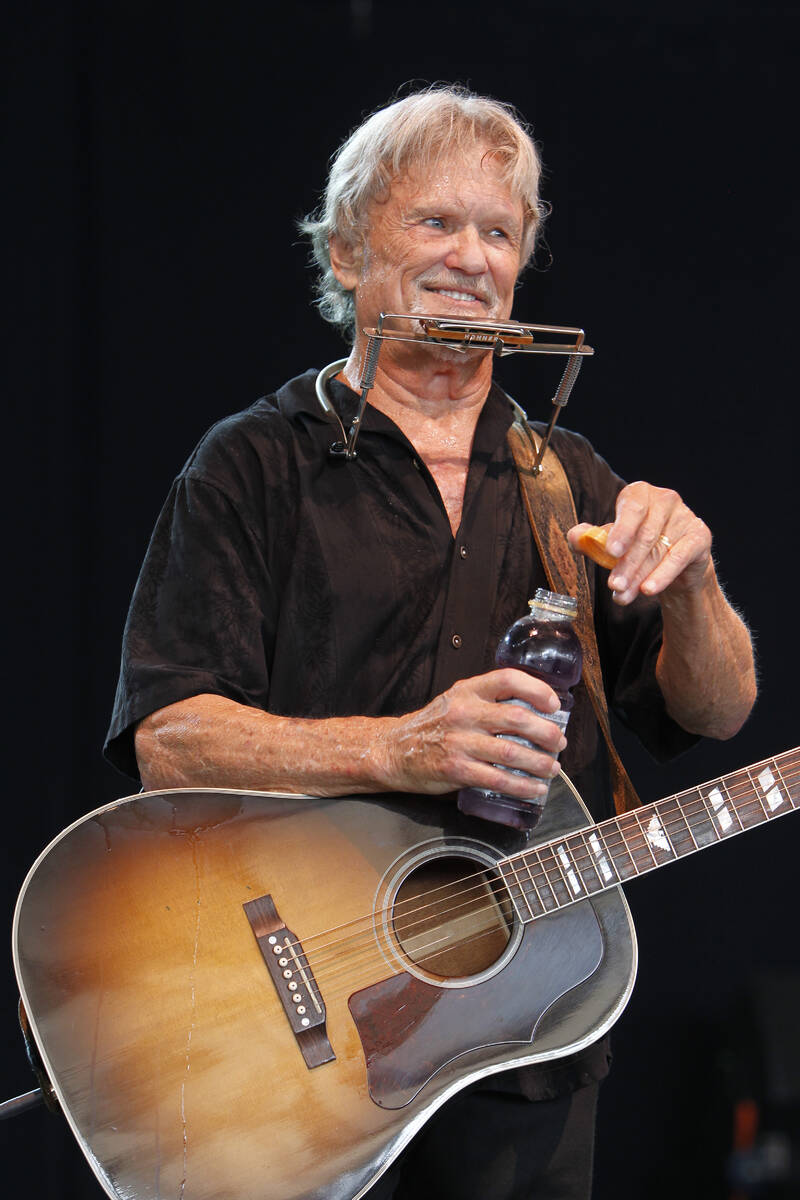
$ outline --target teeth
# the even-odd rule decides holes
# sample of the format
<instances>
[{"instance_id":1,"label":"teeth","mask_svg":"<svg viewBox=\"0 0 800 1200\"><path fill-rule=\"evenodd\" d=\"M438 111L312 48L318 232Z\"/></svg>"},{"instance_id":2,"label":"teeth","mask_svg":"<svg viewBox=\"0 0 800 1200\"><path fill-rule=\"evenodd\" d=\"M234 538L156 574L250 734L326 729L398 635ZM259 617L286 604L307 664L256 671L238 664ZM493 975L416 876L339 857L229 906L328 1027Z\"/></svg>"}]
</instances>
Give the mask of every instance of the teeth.
<instances>
[{"instance_id":1,"label":"teeth","mask_svg":"<svg viewBox=\"0 0 800 1200\"><path fill-rule=\"evenodd\" d=\"M444 289L439 289L439 294L452 298L460 300L472 301L478 299L474 294L452 290Z\"/></svg>"}]
</instances>

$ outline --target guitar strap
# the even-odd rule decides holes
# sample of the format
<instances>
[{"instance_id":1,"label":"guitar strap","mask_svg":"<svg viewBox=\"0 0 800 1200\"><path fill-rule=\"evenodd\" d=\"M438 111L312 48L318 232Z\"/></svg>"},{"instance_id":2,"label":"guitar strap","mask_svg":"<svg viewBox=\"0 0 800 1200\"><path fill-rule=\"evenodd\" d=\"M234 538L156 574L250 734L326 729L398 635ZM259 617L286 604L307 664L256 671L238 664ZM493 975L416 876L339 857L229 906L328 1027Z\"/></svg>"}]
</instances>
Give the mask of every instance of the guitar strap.
<instances>
[{"instance_id":1,"label":"guitar strap","mask_svg":"<svg viewBox=\"0 0 800 1200\"><path fill-rule=\"evenodd\" d=\"M579 604L575 626L583 652L583 679L607 746L613 796L617 815L639 806L641 802L613 743L593 618L593 607L584 557L573 553L566 538L566 531L578 522L574 499L564 467L552 447L548 446L538 475L532 470L539 444L520 407L514 403L516 417L507 435L518 473L523 500L537 547L551 588L554 592L575 596Z\"/></svg>"}]
</instances>

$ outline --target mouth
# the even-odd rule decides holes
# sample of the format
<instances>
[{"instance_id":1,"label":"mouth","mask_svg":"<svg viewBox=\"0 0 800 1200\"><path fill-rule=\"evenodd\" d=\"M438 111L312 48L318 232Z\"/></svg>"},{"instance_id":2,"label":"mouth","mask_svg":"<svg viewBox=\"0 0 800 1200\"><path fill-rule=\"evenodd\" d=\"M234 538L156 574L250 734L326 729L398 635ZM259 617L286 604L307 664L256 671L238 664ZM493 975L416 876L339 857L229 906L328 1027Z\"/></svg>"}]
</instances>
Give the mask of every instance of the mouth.
<instances>
[{"instance_id":1,"label":"mouth","mask_svg":"<svg viewBox=\"0 0 800 1200\"><path fill-rule=\"evenodd\" d=\"M430 286L426 286L424 291L441 296L460 303L467 303L472 304L477 303L486 306L488 302L487 298L481 293L471 291L440 287Z\"/></svg>"}]
</instances>

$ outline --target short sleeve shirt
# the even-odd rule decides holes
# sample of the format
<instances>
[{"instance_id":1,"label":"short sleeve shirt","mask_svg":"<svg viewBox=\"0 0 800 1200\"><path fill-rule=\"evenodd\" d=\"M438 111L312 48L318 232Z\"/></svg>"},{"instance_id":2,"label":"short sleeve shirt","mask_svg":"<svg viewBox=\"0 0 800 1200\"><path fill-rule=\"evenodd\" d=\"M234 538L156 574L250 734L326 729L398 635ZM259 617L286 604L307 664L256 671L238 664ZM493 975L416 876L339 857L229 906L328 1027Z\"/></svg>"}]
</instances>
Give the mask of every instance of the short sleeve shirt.
<instances>
[{"instance_id":1,"label":"short sleeve shirt","mask_svg":"<svg viewBox=\"0 0 800 1200\"><path fill-rule=\"evenodd\" d=\"M491 669L499 639L547 579L534 545L506 435L514 415L507 396L493 384L477 423L459 530L454 537L435 482L406 436L385 415L368 406L362 423L356 459L347 462L329 452L340 431L329 423L316 397L313 369L208 431L177 478L159 517L133 596L124 635L121 671L106 749L110 762L136 778L135 725L150 712L197 694L211 693L279 715L309 717L398 715L421 707L456 681ZM660 607L643 597L624 609L614 605L595 565L587 562L604 682L610 706L656 757L669 757L695 741L668 718L654 676L661 634ZM622 481L581 436L556 427L552 443L570 479L579 519L595 524L610 522ZM597 820L612 810L605 759L587 692L578 684L562 764ZM605 1038L577 1056L540 1068L494 1076L483 1085L543 1100L601 1077L608 1070ZM346 427L355 415L359 397L335 381L329 395Z\"/></svg>"},{"instance_id":2,"label":"short sleeve shirt","mask_svg":"<svg viewBox=\"0 0 800 1200\"><path fill-rule=\"evenodd\" d=\"M113 764L137 778L132 735L139 720L157 709L199 693L212 693L283 716L396 715L415 710L458 680L491 669L501 635L524 612L537 587L548 585L530 531L506 435L514 415L507 396L493 384L477 423L460 528L454 537L435 482L411 444L390 419L368 405L354 461L344 461L329 452L336 435L318 403L313 369L209 430L178 476L160 515L135 590L124 635L121 671L106 751ZM667 717L654 674L661 633L659 606L643 597L627 608L615 606L593 563L588 563L601 661L610 706L659 759L677 753L693 740ZM612 519L621 481L582 436L556 428L552 444L567 469L580 519L600 525ZM562 764L598 819L610 813L606 772L588 696L579 684ZM336 381L330 394L345 424L353 417L359 397Z\"/></svg>"}]
</instances>

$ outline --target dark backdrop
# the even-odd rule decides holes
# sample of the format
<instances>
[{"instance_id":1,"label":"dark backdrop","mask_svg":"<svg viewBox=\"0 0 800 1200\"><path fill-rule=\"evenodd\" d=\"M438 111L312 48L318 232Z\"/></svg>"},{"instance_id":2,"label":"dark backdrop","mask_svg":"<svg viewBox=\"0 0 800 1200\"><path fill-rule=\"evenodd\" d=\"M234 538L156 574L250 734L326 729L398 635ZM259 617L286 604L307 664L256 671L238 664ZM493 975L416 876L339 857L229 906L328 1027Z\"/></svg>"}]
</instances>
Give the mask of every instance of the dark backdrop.
<instances>
[{"instance_id":1,"label":"dark backdrop","mask_svg":"<svg viewBox=\"0 0 800 1200\"><path fill-rule=\"evenodd\" d=\"M794 742L795 446L798 430L791 364L796 315L795 79L797 18L790 3L464 3L454 6L308 0L293 7L78 0L17 10L5 41L8 354L5 431L6 528L5 775L2 906L9 929L18 886L40 849L77 815L134 789L100 759L127 602L156 514L174 474L205 427L307 366L339 357L341 345L310 308L306 255L293 223L316 203L329 155L342 135L406 80L456 79L515 103L533 123L548 165L544 193L553 206L545 251L521 288L516 314L529 320L583 325L598 354L585 368L563 421L587 434L623 475L675 486L713 528L722 577L757 633L762 693L752 719L733 743L707 745L665 770L631 749L632 772L648 800L780 751ZM721 1197L729 1123L726 1088L748 1043L739 1008L764 978L791 985L798 971L793 822L781 822L628 888L642 946L638 986L615 1034L616 1065L603 1094L597 1197ZM4 1175L39 1197L88 1198L101 1193L61 1119L36 1111L3 1126ZM10 956L2 969L0 1090L7 1096L28 1089L29 1076L15 1025L15 987ZM536 418L546 415L553 383L543 363L514 360L500 374ZM785 1039L778 1056L798 1055Z\"/></svg>"}]
</instances>

